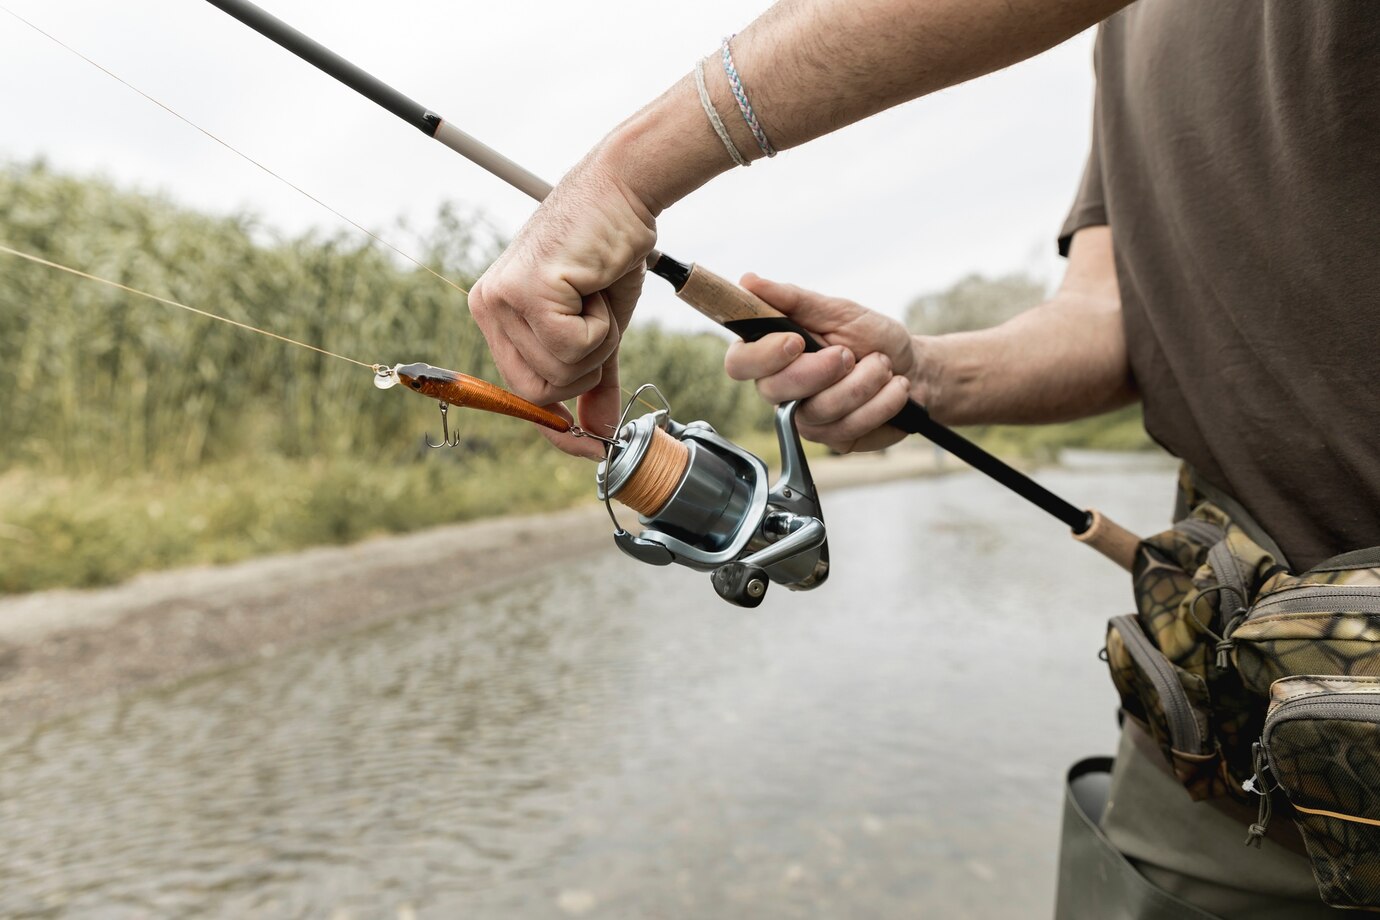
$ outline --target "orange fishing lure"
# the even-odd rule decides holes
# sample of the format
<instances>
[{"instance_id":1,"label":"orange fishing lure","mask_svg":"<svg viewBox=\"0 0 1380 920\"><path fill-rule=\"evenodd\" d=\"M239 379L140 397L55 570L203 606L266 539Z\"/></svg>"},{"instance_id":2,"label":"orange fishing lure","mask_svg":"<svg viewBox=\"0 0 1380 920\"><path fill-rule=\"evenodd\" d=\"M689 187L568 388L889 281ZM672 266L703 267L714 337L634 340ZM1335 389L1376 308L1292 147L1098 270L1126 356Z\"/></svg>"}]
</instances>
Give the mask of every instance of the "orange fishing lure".
<instances>
[{"instance_id":1,"label":"orange fishing lure","mask_svg":"<svg viewBox=\"0 0 1380 920\"><path fill-rule=\"evenodd\" d=\"M440 401L444 437L440 444L427 443L432 447L455 446L460 442L449 434L447 415L449 407L471 408L525 420L555 431L591 437L610 443L607 439L586 433L560 414L537 405L487 381L458 372L421 363L413 363L389 368L381 365L375 366L375 385L382 390L398 385Z\"/></svg>"}]
</instances>

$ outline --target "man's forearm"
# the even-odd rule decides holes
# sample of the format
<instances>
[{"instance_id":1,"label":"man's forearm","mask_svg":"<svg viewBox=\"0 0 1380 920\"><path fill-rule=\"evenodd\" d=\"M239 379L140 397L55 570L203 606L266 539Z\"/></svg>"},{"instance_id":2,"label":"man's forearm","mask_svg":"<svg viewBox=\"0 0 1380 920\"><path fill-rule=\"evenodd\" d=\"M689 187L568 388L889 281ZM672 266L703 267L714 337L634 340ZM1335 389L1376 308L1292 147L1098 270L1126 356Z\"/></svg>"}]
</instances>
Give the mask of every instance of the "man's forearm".
<instances>
[{"instance_id":1,"label":"man's forearm","mask_svg":"<svg viewBox=\"0 0 1380 920\"><path fill-rule=\"evenodd\" d=\"M1065 421L1109 411L1136 400L1135 386L1125 371L1124 340L1120 340L1120 313L1101 312L1057 299L1040 306L995 329L918 339L917 351L931 372L923 392L934 419L948 425L987 424L1035 424Z\"/></svg>"},{"instance_id":2,"label":"man's forearm","mask_svg":"<svg viewBox=\"0 0 1380 920\"><path fill-rule=\"evenodd\" d=\"M922 375L912 391L939 422L952 425L1001 423L1030 424L1064 421L1108 411L1134 401L1138 397L1130 371L1112 253L1111 233L1105 226L1079 231L1074 241L1069 268L1061 288L1051 300L992 329L933 337L916 337L915 347Z\"/></svg>"},{"instance_id":3,"label":"man's forearm","mask_svg":"<svg viewBox=\"0 0 1380 920\"><path fill-rule=\"evenodd\" d=\"M733 54L760 123L777 149L795 146L898 104L1030 57L1090 26L1126 4L1123 0L782 0L732 40ZM614 171L655 214L733 165L703 114L693 80L689 75L613 132L595 152L602 165ZM763 156L739 113L716 57L705 67L709 91L737 148L750 158Z\"/></svg>"}]
</instances>

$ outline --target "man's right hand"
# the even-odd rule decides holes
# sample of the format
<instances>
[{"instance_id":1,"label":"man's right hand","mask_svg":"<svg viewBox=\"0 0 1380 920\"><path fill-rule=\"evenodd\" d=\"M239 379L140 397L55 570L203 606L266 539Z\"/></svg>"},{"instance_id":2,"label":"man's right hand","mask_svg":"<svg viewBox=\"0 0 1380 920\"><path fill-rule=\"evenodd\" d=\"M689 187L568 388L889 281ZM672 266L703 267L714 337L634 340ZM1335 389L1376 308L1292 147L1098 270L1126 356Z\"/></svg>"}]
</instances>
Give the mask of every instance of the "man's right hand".
<instances>
[{"instance_id":1,"label":"man's right hand","mask_svg":"<svg viewBox=\"0 0 1380 920\"><path fill-rule=\"evenodd\" d=\"M752 343L736 342L730 346L725 361L726 372L736 380L754 380L761 396L772 404L801 399L795 420L802 436L842 452L882 449L904 438L904 433L887 425L911 395L922 398L924 386L914 340L901 323L845 299L824 296L795 286L769 281L748 273L741 279L744 287L819 337L829 347L814 353L803 353L804 342L794 333L774 333Z\"/></svg>"}]
</instances>

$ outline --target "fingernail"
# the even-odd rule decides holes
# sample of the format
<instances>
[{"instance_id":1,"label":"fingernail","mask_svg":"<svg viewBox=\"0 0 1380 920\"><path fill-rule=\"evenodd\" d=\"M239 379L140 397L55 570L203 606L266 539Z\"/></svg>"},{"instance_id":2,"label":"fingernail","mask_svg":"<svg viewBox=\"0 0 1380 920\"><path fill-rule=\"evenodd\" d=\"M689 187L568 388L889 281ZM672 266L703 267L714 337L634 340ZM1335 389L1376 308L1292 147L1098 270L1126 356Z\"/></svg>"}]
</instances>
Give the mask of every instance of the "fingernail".
<instances>
[{"instance_id":1,"label":"fingernail","mask_svg":"<svg viewBox=\"0 0 1380 920\"><path fill-rule=\"evenodd\" d=\"M880 362L883 370L888 371L892 369L891 361L887 355L879 353Z\"/></svg>"},{"instance_id":2,"label":"fingernail","mask_svg":"<svg viewBox=\"0 0 1380 920\"><path fill-rule=\"evenodd\" d=\"M804 349L804 342L801 337L792 335L787 341L785 345L785 352L787 356L793 358L801 354Z\"/></svg>"},{"instance_id":3,"label":"fingernail","mask_svg":"<svg viewBox=\"0 0 1380 920\"><path fill-rule=\"evenodd\" d=\"M842 366L845 372L849 371L855 366L855 358L850 350L843 348L841 360Z\"/></svg>"}]
</instances>

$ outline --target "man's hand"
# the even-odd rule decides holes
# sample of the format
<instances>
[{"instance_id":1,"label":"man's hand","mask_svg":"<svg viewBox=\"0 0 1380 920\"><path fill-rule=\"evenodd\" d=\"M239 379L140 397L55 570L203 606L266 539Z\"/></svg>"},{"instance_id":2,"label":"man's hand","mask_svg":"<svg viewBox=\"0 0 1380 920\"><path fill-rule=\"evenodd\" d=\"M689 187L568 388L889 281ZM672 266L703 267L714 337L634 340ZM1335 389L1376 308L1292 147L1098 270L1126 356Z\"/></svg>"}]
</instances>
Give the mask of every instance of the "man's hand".
<instances>
[{"instance_id":1,"label":"man's hand","mask_svg":"<svg viewBox=\"0 0 1380 920\"><path fill-rule=\"evenodd\" d=\"M1037 424L1070 420L1109 411L1138 398L1127 355L1111 231L1103 225L1081 229L1074 235L1065 276L1052 298L995 328L936 336L911 336L899 322L847 301L745 275L743 285L831 346L814 354L804 354L800 336L784 333L730 346L725 367L734 379L755 380L762 396L773 403L803 399L797 418L802 435L842 451L877 449L901 439L902 433L885 425L911 395L942 425Z\"/></svg>"},{"instance_id":2,"label":"man's hand","mask_svg":"<svg viewBox=\"0 0 1380 920\"><path fill-rule=\"evenodd\" d=\"M640 290L644 258L655 244L655 216L733 164L702 110L695 82L688 75L608 135L560 184L471 293L470 305L506 382L521 396L543 404L582 394L578 413L583 427L601 435L616 421L619 395L616 366L617 344ZM781 151L912 98L1006 66L1054 45L1125 5L1128 0L900 0L793 0L777 4L733 39L733 56L765 132ZM731 117L737 106L722 67L709 67L706 74L708 92L736 148L751 160L762 154L742 118ZM881 409L874 407L854 418L852 410L824 425L806 427L849 447L873 446L852 436ZM847 402L830 396L814 406L819 420L842 410ZM593 456L592 442L552 437L564 450ZM901 383L884 383L872 396L894 403ZM869 386L882 376L876 365L861 362ZM866 390L861 378L848 386Z\"/></svg>"},{"instance_id":3,"label":"man's hand","mask_svg":"<svg viewBox=\"0 0 1380 920\"><path fill-rule=\"evenodd\" d=\"M579 396L579 423L587 430L607 437L617 419L621 402L616 349L641 291L645 259L656 243L655 220L651 210L591 154L566 177L504 253L473 286L469 301L471 312L487 340L499 370L508 386L521 396L543 405ZM593 457L603 456L597 442L550 433L550 440L567 452Z\"/></svg>"},{"instance_id":4,"label":"man's hand","mask_svg":"<svg viewBox=\"0 0 1380 920\"><path fill-rule=\"evenodd\" d=\"M886 425L912 395L921 396L924 389L913 338L899 322L844 299L828 297L795 286L768 281L748 273L742 279L743 286L815 334L830 347L814 353L803 353L804 343L796 333L775 333L752 343L734 342L724 359L728 375L739 380L754 380L761 396L773 404L802 399L796 418L801 435L842 452L880 449L900 440L904 433Z\"/></svg>"}]
</instances>

